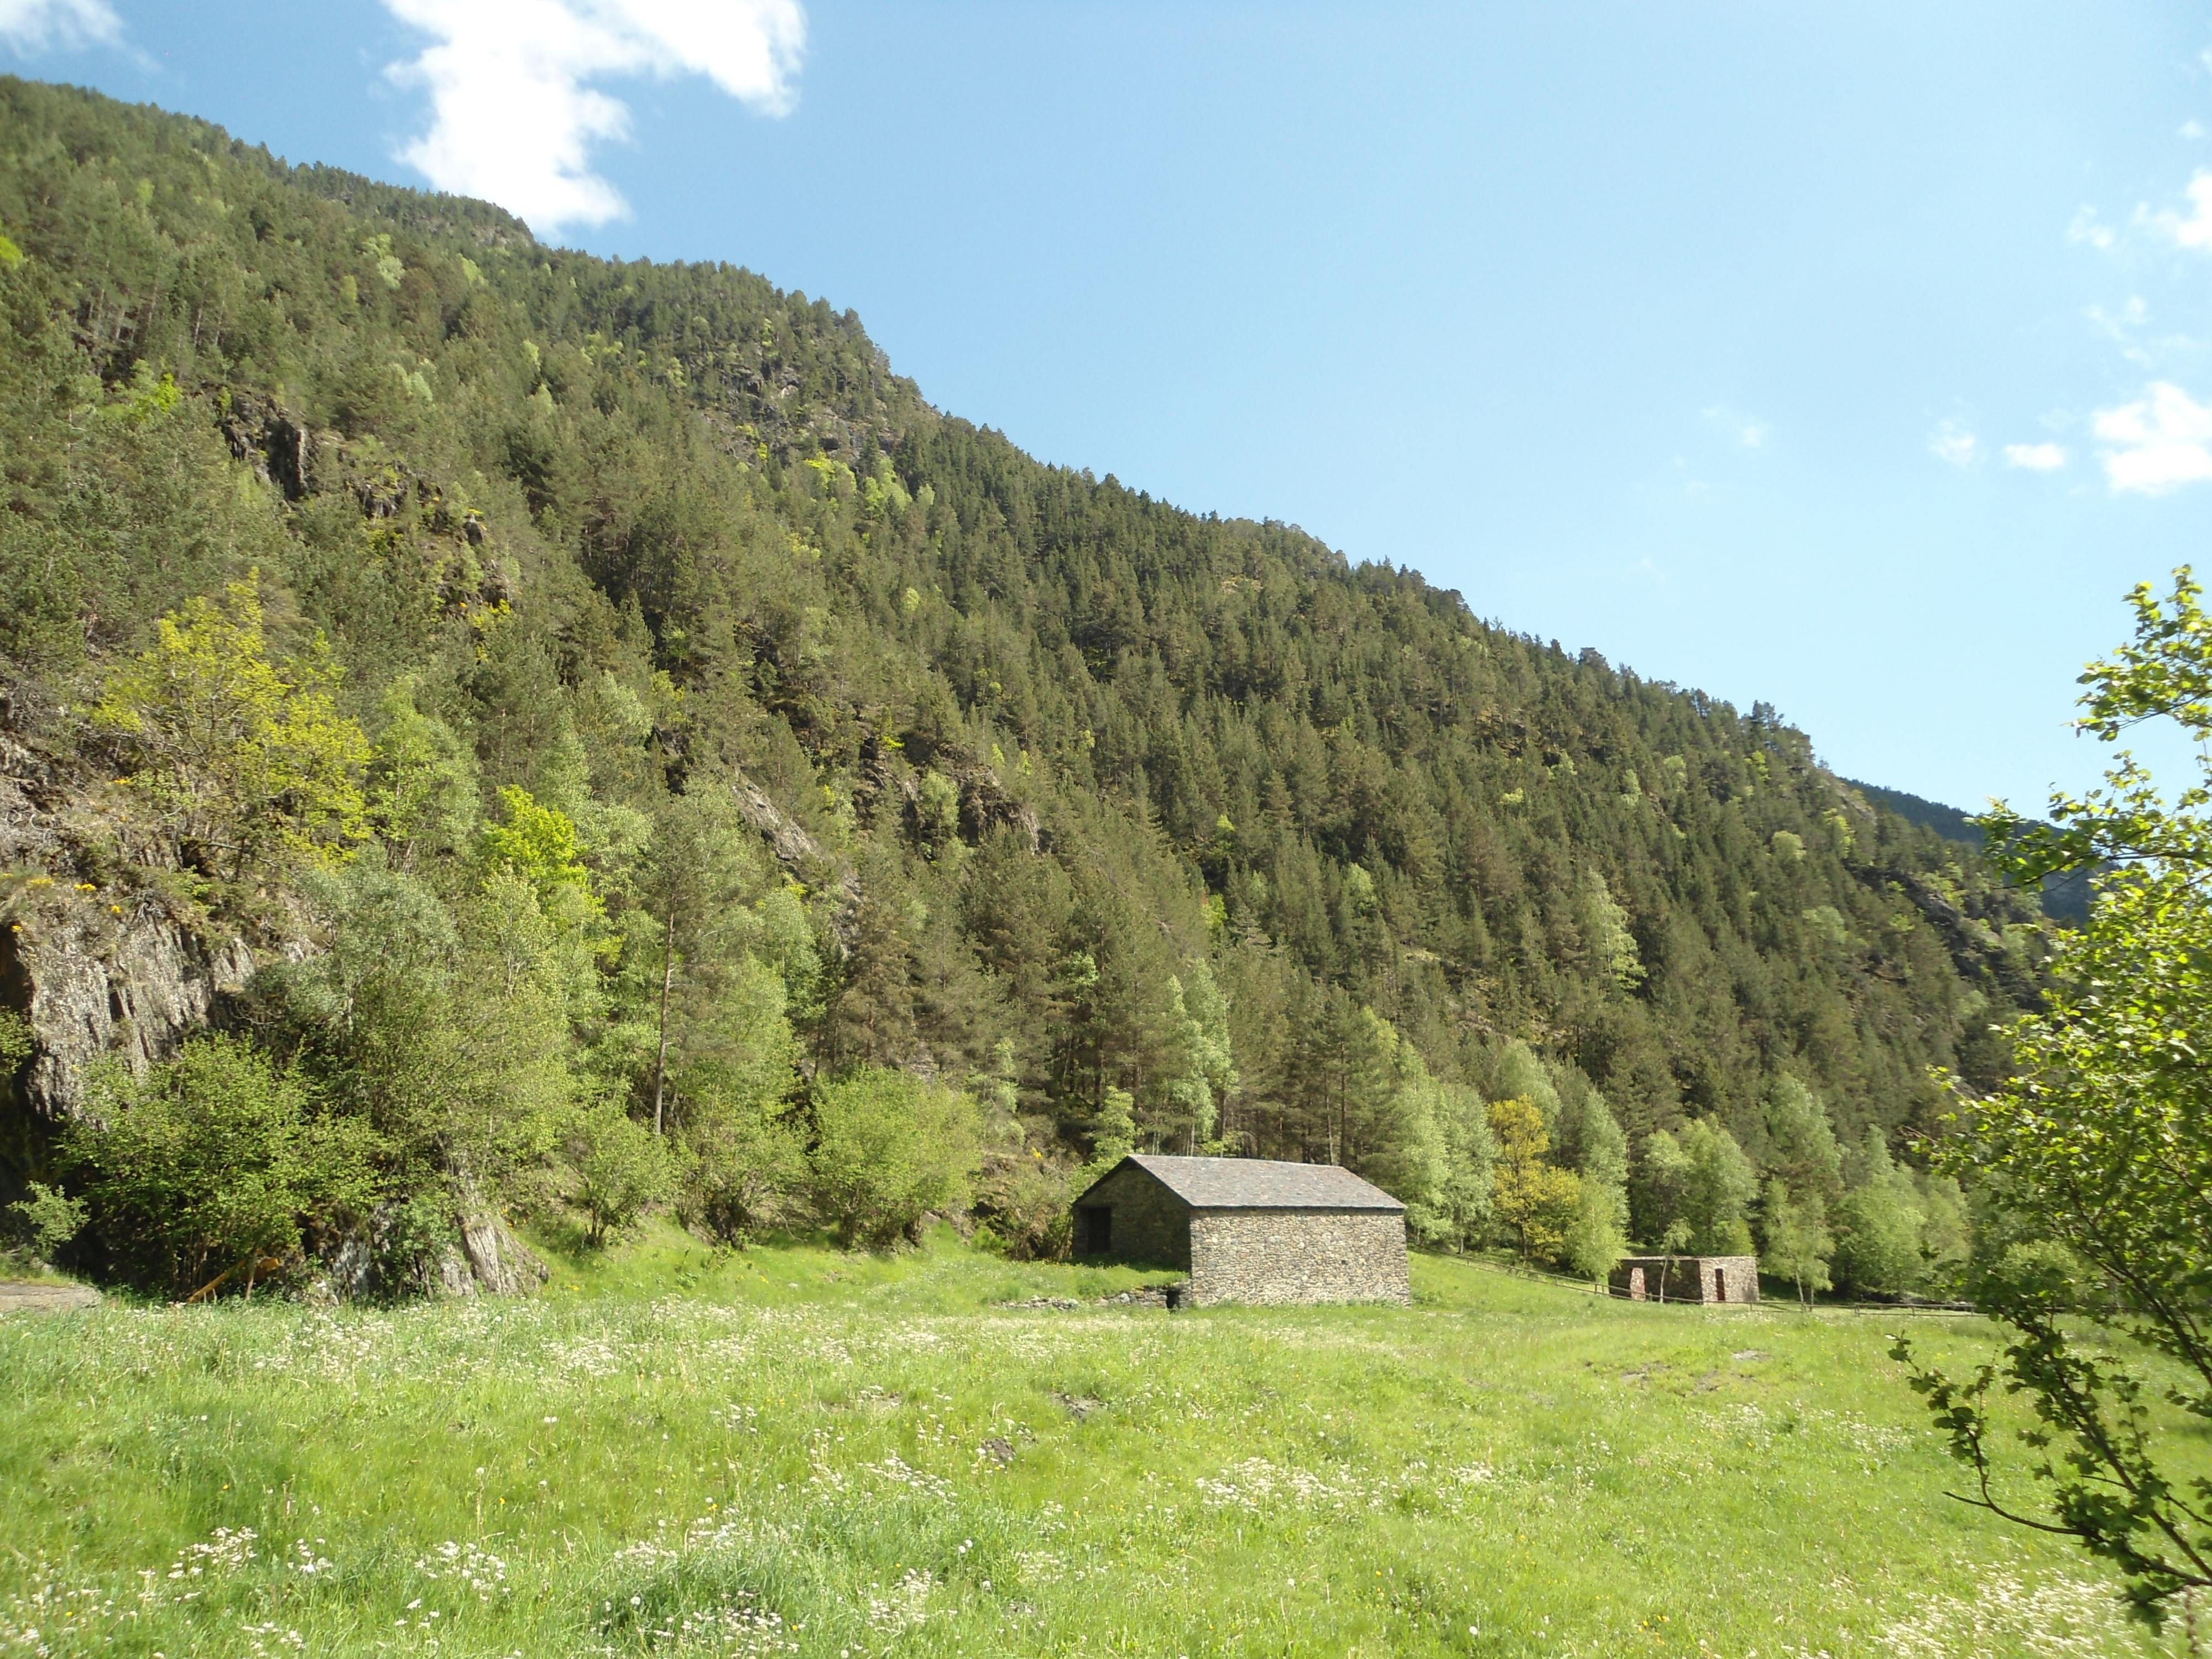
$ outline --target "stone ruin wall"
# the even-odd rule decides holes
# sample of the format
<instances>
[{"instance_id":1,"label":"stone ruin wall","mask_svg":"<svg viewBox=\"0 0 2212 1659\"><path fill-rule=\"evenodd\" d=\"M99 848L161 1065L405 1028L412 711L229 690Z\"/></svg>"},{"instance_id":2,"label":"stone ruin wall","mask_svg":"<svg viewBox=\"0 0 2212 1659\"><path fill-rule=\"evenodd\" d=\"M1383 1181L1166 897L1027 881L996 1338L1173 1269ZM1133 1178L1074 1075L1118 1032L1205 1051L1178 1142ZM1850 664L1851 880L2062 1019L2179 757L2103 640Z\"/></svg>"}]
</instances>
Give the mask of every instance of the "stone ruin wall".
<instances>
[{"instance_id":1,"label":"stone ruin wall","mask_svg":"<svg viewBox=\"0 0 2212 1659\"><path fill-rule=\"evenodd\" d=\"M1748 1255L1672 1258L1638 1256L1625 1258L1614 1267L1608 1285L1614 1296L1657 1302L1660 1298L1662 1268L1665 1272L1665 1300L1669 1303L1715 1304L1721 1299L1715 1295L1717 1274L1726 1273L1726 1305L1754 1304L1760 1300L1756 1257ZM1644 1278L1644 1294L1637 1297L1634 1276L1640 1271Z\"/></svg>"}]
</instances>

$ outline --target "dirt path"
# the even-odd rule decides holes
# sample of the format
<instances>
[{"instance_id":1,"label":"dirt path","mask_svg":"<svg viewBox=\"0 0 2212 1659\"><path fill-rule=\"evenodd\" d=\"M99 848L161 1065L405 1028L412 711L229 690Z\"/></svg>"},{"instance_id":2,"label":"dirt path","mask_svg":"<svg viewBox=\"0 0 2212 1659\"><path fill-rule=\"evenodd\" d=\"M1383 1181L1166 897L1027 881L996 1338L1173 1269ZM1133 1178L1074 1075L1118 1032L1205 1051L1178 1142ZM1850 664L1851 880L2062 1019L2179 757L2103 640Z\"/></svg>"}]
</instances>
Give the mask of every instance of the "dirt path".
<instances>
[{"instance_id":1,"label":"dirt path","mask_svg":"<svg viewBox=\"0 0 2212 1659\"><path fill-rule=\"evenodd\" d=\"M41 1311L63 1311L98 1306L101 1299L100 1292L87 1286L49 1282L0 1280L0 1315L18 1310Z\"/></svg>"}]
</instances>

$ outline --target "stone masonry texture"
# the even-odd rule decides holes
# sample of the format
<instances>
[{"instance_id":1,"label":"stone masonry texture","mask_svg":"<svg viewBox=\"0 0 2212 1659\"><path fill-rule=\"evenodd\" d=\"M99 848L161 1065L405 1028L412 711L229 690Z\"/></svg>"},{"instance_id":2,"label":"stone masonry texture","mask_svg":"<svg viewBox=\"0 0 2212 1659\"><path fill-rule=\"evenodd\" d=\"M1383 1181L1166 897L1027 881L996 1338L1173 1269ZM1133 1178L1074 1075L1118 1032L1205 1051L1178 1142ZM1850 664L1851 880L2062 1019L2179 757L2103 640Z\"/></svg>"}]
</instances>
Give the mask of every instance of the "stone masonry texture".
<instances>
[{"instance_id":1,"label":"stone masonry texture","mask_svg":"<svg viewBox=\"0 0 2212 1659\"><path fill-rule=\"evenodd\" d=\"M1078 1206L1079 1244L1082 1242L1081 1212L1106 1208L1112 1212L1109 1254L1127 1261L1174 1267L1188 1273L1192 1267L1189 1210L1176 1194L1137 1165L1124 1163L1084 1194Z\"/></svg>"},{"instance_id":2,"label":"stone masonry texture","mask_svg":"<svg viewBox=\"0 0 2212 1659\"><path fill-rule=\"evenodd\" d=\"M1713 1256L1678 1255L1670 1259L1662 1256L1633 1256L1621 1259L1610 1276L1609 1287L1613 1294L1634 1299L1657 1301L1661 1297L1663 1272L1665 1301L1714 1304L1756 1304L1760 1298L1756 1257L1747 1255Z\"/></svg>"},{"instance_id":3,"label":"stone masonry texture","mask_svg":"<svg viewBox=\"0 0 2212 1659\"><path fill-rule=\"evenodd\" d=\"M1192 1213L1189 1224L1191 1284L1188 1299L1195 1306L1218 1303L1282 1304L1373 1301L1406 1303L1410 1300L1407 1249L1402 1213L1386 1211L1310 1212L1243 1209Z\"/></svg>"}]
</instances>

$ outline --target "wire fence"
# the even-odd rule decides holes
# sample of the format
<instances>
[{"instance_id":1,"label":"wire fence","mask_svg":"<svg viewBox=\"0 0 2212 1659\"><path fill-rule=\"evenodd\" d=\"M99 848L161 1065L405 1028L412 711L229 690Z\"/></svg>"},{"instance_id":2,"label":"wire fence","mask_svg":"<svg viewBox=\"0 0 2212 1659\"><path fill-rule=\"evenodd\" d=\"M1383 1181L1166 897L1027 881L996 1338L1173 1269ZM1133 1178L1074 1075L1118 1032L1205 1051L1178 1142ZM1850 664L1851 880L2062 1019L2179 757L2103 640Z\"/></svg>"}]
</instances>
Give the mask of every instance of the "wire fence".
<instances>
[{"instance_id":1,"label":"wire fence","mask_svg":"<svg viewBox=\"0 0 2212 1659\"><path fill-rule=\"evenodd\" d=\"M1815 1315L1829 1313L1904 1316L1913 1317L1976 1318L1984 1316L1975 1305L1964 1302L1883 1301L1815 1299L1806 1304L1793 1293L1768 1297L1762 1285L1760 1301L1703 1304L1685 1297L1668 1297L1662 1304L1656 1296L1649 1299L1649 1305L1720 1308L1732 1310L1759 1307ZM1612 1300L1631 1299L1605 1284L1534 1266L1469 1255L1450 1258L1460 1263L1493 1273Z\"/></svg>"}]
</instances>

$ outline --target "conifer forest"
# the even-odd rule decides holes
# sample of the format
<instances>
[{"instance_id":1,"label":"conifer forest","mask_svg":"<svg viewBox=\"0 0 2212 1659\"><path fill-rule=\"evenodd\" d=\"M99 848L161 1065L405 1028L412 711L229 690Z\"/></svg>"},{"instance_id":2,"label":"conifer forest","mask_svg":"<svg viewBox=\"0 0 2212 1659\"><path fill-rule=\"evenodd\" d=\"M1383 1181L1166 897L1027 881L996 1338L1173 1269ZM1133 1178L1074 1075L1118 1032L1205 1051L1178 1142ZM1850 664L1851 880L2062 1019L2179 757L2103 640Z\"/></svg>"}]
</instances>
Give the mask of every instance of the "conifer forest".
<instances>
[{"instance_id":1,"label":"conifer forest","mask_svg":"<svg viewBox=\"0 0 2212 1659\"><path fill-rule=\"evenodd\" d=\"M323 1271L349 1247L364 1294L424 1290L470 1214L566 1218L598 1241L653 1212L725 1243L810 1228L883 1248L947 1215L1016 1259L1063 1255L1073 1186L1130 1149L1342 1163L1403 1200L1415 1243L1447 1253L1493 1248L1600 1274L1628 1245L1748 1252L1814 1289L1941 1295L1970 1254L1975 1203L1927 1157L1947 1105L1931 1067L1982 1090L2006 1074L2005 1020L2037 1006L2052 934L2033 888L2005 884L1977 850L1832 774L1788 723L1522 634L1385 559L1356 563L1291 525L1200 516L1091 473L1042 465L899 376L853 313L730 265L625 263L547 246L499 208L274 158L199 120L0 78L0 833L8 927L0 935L0 1182L82 1273L173 1297Z\"/></svg>"}]
</instances>

